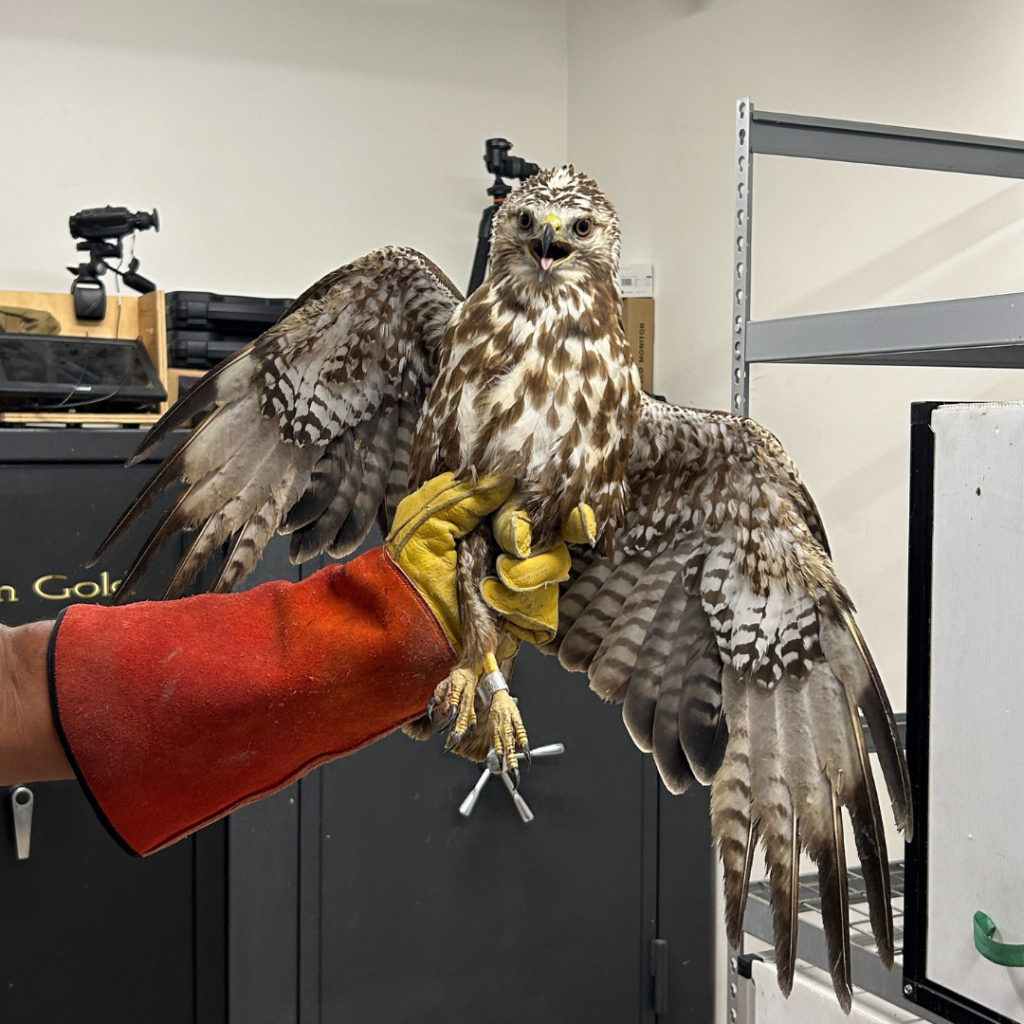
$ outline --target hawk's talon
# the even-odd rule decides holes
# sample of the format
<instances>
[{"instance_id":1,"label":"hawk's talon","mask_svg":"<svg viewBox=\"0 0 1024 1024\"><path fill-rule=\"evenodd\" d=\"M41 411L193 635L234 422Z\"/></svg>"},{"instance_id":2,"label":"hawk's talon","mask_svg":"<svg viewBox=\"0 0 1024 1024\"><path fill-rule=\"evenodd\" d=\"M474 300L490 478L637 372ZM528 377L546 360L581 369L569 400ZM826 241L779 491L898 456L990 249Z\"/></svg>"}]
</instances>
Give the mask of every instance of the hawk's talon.
<instances>
[{"instance_id":1,"label":"hawk's talon","mask_svg":"<svg viewBox=\"0 0 1024 1024\"><path fill-rule=\"evenodd\" d=\"M440 702L435 695L428 704L426 716L431 723L435 726L438 731L445 729L450 729L456 718L458 713L457 707L453 708L442 715L439 710L440 706Z\"/></svg>"},{"instance_id":2,"label":"hawk's talon","mask_svg":"<svg viewBox=\"0 0 1024 1024\"><path fill-rule=\"evenodd\" d=\"M460 667L452 671L447 678L439 684L428 706L428 714L445 716L442 727L447 727L450 731L444 748L447 752L472 733L476 724L476 714L474 706L477 686L477 674L468 668Z\"/></svg>"},{"instance_id":3,"label":"hawk's talon","mask_svg":"<svg viewBox=\"0 0 1024 1024\"><path fill-rule=\"evenodd\" d=\"M527 769L529 769L532 765L532 756L528 740L523 740L521 744L521 750Z\"/></svg>"},{"instance_id":4,"label":"hawk's talon","mask_svg":"<svg viewBox=\"0 0 1024 1024\"><path fill-rule=\"evenodd\" d=\"M492 740L495 753L503 768L518 785L519 772L518 767L517 749L522 750L528 746L527 736L518 708L506 689L494 693L491 704L488 721L492 732Z\"/></svg>"}]
</instances>

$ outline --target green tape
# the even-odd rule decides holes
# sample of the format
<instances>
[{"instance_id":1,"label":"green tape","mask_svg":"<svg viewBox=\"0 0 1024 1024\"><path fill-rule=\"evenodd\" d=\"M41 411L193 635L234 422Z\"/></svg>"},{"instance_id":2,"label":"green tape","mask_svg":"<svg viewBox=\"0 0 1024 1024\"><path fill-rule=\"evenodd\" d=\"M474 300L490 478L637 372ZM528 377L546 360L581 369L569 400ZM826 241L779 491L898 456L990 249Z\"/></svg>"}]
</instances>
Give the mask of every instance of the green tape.
<instances>
[{"instance_id":1,"label":"green tape","mask_svg":"<svg viewBox=\"0 0 1024 1024\"><path fill-rule=\"evenodd\" d=\"M997 926L989 916L981 911L977 911L973 918L975 946L979 953L990 961L1003 966L1020 968L1024 967L1024 944L1014 944L1004 943L992 938Z\"/></svg>"}]
</instances>

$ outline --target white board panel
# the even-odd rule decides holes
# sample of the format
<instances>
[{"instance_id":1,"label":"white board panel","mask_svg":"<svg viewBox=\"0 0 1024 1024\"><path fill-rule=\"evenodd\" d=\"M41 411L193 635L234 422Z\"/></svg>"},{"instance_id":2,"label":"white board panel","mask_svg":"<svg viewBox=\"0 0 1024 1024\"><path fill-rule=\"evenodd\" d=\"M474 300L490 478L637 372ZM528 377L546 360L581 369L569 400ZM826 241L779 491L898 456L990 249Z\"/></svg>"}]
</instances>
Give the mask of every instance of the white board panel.
<instances>
[{"instance_id":1,"label":"white board panel","mask_svg":"<svg viewBox=\"0 0 1024 1024\"><path fill-rule=\"evenodd\" d=\"M860 989L855 987L851 1013L847 1017L837 1002L831 980L827 973L804 962L798 962L794 977L792 992L788 998L782 995L777 983L775 965L756 960L752 964L752 976L756 989L754 1024L924 1024L921 1018Z\"/></svg>"},{"instance_id":2,"label":"white board panel","mask_svg":"<svg viewBox=\"0 0 1024 1024\"><path fill-rule=\"evenodd\" d=\"M984 959L974 948L972 919L977 909L986 911L1000 928L995 937L1007 942L1024 943L1024 534L1024 403L988 403L939 407L932 415L935 449L929 772L927 977L1015 1021L1024 1022L1024 970L998 966Z\"/></svg>"}]
</instances>

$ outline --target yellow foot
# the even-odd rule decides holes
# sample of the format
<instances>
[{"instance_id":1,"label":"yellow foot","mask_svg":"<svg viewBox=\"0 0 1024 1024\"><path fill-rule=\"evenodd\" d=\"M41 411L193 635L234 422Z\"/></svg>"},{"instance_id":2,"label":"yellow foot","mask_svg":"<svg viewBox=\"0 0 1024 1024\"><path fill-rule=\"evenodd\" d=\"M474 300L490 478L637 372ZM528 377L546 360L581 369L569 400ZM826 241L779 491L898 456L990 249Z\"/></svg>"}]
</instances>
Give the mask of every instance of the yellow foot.
<instances>
[{"instance_id":1,"label":"yellow foot","mask_svg":"<svg viewBox=\"0 0 1024 1024\"><path fill-rule=\"evenodd\" d=\"M492 738L493 748L500 768L508 772L517 788L519 783L518 754L522 753L528 764L530 759L530 750L526 731L519 711L507 689L499 689L493 694L488 715L488 723Z\"/></svg>"},{"instance_id":2,"label":"yellow foot","mask_svg":"<svg viewBox=\"0 0 1024 1024\"><path fill-rule=\"evenodd\" d=\"M460 667L438 686L428 711L431 719L441 727L448 723L450 730L445 749L474 761L487 761L496 771L507 771L518 787L520 755L529 764L530 752L527 734L516 704L509 694L507 684L494 655L487 655L479 671Z\"/></svg>"},{"instance_id":3,"label":"yellow foot","mask_svg":"<svg viewBox=\"0 0 1024 1024\"><path fill-rule=\"evenodd\" d=\"M476 713L474 705L478 679L478 673L468 668L458 667L438 685L428 707L428 716L433 720L449 724L450 728L446 749L450 749L462 740L476 725Z\"/></svg>"}]
</instances>

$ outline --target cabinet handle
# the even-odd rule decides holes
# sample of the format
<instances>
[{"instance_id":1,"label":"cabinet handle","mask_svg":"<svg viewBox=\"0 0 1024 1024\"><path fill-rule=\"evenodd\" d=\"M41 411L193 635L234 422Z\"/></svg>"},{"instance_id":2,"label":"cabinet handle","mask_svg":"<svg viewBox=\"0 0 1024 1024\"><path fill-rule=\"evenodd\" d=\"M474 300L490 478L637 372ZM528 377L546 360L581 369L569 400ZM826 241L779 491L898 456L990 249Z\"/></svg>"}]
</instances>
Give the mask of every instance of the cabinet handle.
<instances>
[{"instance_id":1,"label":"cabinet handle","mask_svg":"<svg viewBox=\"0 0 1024 1024\"><path fill-rule=\"evenodd\" d=\"M974 914L974 940L976 948L981 955L992 962L1003 966L1020 968L1024 966L1024 944L1012 944L1000 942L992 937L996 929L996 925L989 916L981 911Z\"/></svg>"},{"instance_id":2,"label":"cabinet handle","mask_svg":"<svg viewBox=\"0 0 1024 1024\"><path fill-rule=\"evenodd\" d=\"M25 786L18 786L11 789L11 798L17 855L17 860L27 860L30 854L31 831L34 801L34 795L31 789Z\"/></svg>"}]
</instances>

